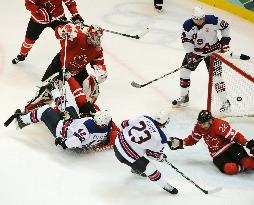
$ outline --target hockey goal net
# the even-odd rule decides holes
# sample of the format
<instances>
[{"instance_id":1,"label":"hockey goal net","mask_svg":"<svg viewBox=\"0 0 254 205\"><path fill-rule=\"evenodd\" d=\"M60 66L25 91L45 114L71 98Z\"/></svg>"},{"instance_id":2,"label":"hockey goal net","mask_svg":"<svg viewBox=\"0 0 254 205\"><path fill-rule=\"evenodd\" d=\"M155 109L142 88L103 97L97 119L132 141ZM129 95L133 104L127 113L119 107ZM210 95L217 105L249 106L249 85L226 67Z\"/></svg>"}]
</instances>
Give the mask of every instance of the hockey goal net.
<instances>
[{"instance_id":1,"label":"hockey goal net","mask_svg":"<svg viewBox=\"0 0 254 205\"><path fill-rule=\"evenodd\" d=\"M254 116L254 61L250 59L248 60L244 60L240 59L240 56L230 54L232 55L220 54L216 53L211 55L211 60L209 76L208 90L207 109L211 111L214 116L223 117L235 117Z\"/></svg>"}]
</instances>

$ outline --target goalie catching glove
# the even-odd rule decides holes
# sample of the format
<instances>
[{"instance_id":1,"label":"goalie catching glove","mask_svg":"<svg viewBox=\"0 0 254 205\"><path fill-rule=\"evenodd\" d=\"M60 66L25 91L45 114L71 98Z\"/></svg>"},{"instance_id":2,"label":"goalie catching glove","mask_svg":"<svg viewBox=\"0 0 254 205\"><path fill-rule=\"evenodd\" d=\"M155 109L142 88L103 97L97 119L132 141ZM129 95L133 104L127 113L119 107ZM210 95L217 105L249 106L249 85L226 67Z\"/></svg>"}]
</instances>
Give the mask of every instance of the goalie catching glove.
<instances>
[{"instance_id":1,"label":"goalie catching glove","mask_svg":"<svg viewBox=\"0 0 254 205\"><path fill-rule=\"evenodd\" d=\"M173 137L171 137L169 142L168 140L168 145L171 150L184 149L183 146L183 140L179 138Z\"/></svg>"}]
</instances>

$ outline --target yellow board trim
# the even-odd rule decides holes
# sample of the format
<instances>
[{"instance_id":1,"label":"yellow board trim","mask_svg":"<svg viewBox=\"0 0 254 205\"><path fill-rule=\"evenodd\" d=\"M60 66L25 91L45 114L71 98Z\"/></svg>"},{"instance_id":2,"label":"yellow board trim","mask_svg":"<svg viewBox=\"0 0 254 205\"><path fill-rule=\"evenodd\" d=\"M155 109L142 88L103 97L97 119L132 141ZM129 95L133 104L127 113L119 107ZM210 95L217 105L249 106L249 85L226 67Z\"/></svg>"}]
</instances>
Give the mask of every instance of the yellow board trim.
<instances>
[{"instance_id":1,"label":"yellow board trim","mask_svg":"<svg viewBox=\"0 0 254 205\"><path fill-rule=\"evenodd\" d=\"M214 7L222 9L239 16L254 23L254 12L247 9L241 7L237 5L227 1L223 0L198 0L198 1L214 6Z\"/></svg>"}]
</instances>

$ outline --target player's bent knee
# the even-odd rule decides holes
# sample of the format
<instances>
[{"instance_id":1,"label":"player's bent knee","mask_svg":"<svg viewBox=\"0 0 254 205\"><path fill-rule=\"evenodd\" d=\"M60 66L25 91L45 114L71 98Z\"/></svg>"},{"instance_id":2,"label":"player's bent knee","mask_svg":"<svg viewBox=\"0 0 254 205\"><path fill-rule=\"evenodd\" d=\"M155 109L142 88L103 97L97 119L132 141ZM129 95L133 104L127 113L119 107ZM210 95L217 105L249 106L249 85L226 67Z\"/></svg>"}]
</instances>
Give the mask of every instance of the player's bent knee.
<instances>
[{"instance_id":1,"label":"player's bent knee","mask_svg":"<svg viewBox=\"0 0 254 205\"><path fill-rule=\"evenodd\" d=\"M226 174L230 175L234 175L238 173L238 165L235 163L225 163L223 167L223 172Z\"/></svg>"},{"instance_id":2,"label":"player's bent knee","mask_svg":"<svg viewBox=\"0 0 254 205\"><path fill-rule=\"evenodd\" d=\"M144 157L141 157L141 158L137 160L133 163L131 167L135 170L136 170L142 173L146 171L147 167L148 163L149 165L149 160Z\"/></svg>"}]
</instances>

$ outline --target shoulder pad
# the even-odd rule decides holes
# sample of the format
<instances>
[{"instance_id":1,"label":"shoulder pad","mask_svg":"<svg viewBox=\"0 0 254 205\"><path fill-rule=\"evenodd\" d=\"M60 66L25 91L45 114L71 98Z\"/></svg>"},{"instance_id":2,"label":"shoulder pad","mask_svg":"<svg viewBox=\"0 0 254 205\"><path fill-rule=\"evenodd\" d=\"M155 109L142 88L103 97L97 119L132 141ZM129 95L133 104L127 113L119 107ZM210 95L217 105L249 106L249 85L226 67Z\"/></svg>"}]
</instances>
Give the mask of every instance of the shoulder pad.
<instances>
[{"instance_id":1,"label":"shoulder pad","mask_svg":"<svg viewBox=\"0 0 254 205\"><path fill-rule=\"evenodd\" d=\"M210 24L217 25L218 23L218 17L217 17L213 15L205 15L205 24Z\"/></svg>"},{"instance_id":2,"label":"shoulder pad","mask_svg":"<svg viewBox=\"0 0 254 205\"><path fill-rule=\"evenodd\" d=\"M183 29L188 32L192 29L195 25L192 19L189 19L185 21L183 25Z\"/></svg>"}]
</instances>

